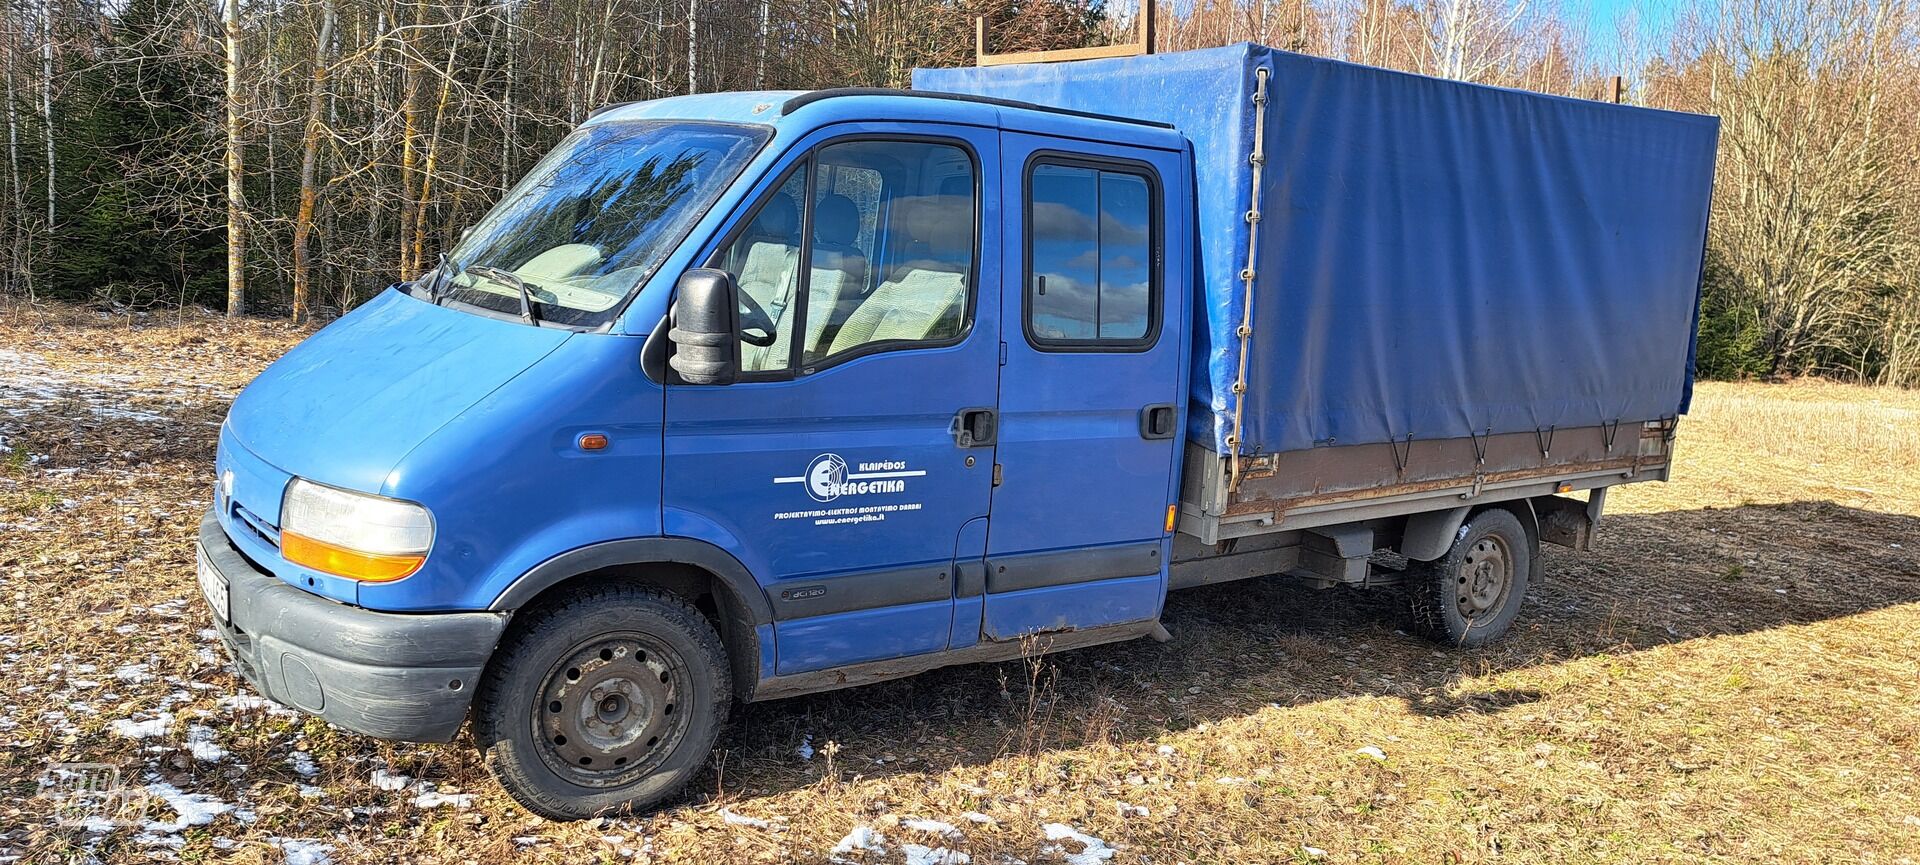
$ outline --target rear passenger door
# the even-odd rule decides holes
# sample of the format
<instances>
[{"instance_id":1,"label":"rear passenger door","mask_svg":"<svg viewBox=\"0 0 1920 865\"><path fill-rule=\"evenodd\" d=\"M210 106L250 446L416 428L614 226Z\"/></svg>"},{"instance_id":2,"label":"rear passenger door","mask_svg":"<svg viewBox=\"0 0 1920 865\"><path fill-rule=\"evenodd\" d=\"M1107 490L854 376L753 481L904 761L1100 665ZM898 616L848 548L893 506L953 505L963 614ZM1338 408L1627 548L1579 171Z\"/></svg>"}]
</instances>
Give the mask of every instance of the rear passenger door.
<instances>
[{"instance_id":1,"label":"rear passenger door","mask_svg":"<svg viewBox=\"0 0 1920 865\"><path fill-rule=\"evenodd\" d=\"M1001 136L1003 206L1002 357L998 486L994 490L988 532L982 637L1004 641L1039 632L1082 629L1157 618L1163 597L1169 545L1168 509L1178 498L1173 481L1181 434L1187 274L1167 262L1185 260L1185 219L1168 220L1167 201L1186 201L1178 153L1006 132Z\"/></svg>"}]
</instances>

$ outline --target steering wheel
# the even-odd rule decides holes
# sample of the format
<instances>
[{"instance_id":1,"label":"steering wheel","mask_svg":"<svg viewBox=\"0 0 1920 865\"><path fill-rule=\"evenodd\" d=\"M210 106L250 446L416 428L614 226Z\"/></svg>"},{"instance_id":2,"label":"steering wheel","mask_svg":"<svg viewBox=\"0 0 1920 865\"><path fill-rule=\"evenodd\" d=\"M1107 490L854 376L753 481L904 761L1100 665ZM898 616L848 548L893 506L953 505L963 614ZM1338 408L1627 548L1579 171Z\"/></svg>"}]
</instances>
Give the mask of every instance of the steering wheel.
<instances>
[{"instance_id":1,"label":"steering wheel","mask_svg":"<svg viewBox=\"0 0 1920 865\"><path fill-rule=\"evenodd\" d=\"M776 333L777 327L773 319L747 291L735 291L740 308L741 318L740 338L746 343L759 347L770 347L777 339ZM763 334L756 336L748 331L758 329Z\"/></svg>"}]
</instances>

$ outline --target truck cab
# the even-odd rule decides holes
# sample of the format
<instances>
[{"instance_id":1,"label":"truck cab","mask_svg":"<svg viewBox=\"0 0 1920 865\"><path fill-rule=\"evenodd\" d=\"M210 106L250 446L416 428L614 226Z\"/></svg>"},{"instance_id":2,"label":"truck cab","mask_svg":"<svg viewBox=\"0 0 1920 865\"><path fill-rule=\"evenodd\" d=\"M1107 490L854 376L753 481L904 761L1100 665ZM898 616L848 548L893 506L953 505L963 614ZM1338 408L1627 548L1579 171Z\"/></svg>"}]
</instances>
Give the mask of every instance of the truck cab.
<instances>
[{"instance_id":1,"label":"truck cab","mask_svg":"<svg viewBox=\"0 0 1920 865\"><path fill-rule=\"evenodd\" d=\"M200 532L200 581L240 672L266 695L355 731L402 740L448 741L468 719L507 790L535 812L563 819L652 804L674 793L704 761L731 703L852 685L951 663L1015 657L1033 634L1062 648L1139 636L1159 629L1180 492L1192 294L1191 145L1166 126L972 97L846 90L697 95L610 108L572 132L423 279L386 290L279 359L238 397L220 431L215 502Z\"/></svg>"}]
</instances>

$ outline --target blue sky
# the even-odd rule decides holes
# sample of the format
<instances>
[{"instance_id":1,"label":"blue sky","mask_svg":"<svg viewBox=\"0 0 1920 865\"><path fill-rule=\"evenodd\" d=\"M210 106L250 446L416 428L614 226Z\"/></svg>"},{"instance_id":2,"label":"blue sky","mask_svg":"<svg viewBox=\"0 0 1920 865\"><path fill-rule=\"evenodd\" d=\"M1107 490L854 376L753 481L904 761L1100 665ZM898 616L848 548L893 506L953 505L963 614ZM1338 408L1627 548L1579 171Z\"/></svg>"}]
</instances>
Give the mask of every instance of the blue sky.
<instances>
[{"instance_id":1,"label":"blue sky","mask_svg":"<svg viewBox=\"0 0 1920 865\"><path fill-rule=\"evenodd\" d=\"M1664 34L1682 10L1694 5L1693 0L1567 0L1559 7L1572 24L1586 24L1586 35L1596 54L1603 55L1616 43L1619 34L1618 25L1624 15L1638 14L1640 39L1657 45L1664 40ZM1716 0L1700 0L1700 5L1711 6Z\"/></svg>"},{"instance_id":2,"label":"blue sky","mask_svg":"<svg viewBox=\"0 0 1920 865\"><path fill-rule=\"evenodd\" d=\"M1623 13L1638 10L1647 29L1660 29L1670 22L1675 15L1689 4L1684 0L1569 0L1561 7L1570 18L1578 19L1583 16L1596 31L1612 32L1615 23ZM1710 0L1703 5L1712 5Z\"/></svg>"}]
</instances>

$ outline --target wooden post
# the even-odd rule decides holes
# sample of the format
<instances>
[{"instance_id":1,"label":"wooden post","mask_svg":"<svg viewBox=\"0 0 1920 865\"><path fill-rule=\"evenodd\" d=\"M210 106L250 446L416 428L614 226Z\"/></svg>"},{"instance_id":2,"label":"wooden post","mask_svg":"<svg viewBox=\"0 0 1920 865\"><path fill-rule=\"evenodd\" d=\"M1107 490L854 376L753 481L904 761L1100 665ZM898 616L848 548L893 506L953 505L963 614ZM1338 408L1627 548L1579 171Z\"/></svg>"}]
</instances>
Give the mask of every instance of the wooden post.
<instances>
[{"instance_id":1,"label":"wooden post","mask_svg":"<svg viewBox=\"0 0 1920 865\"><path fill-rule=\"evenodd\" d=\"M1624 76L1616 75L1609 78L1606 89L1607 99L1614 104L1622 104L1624 97Z\"/></svg>"}]
</instances>

